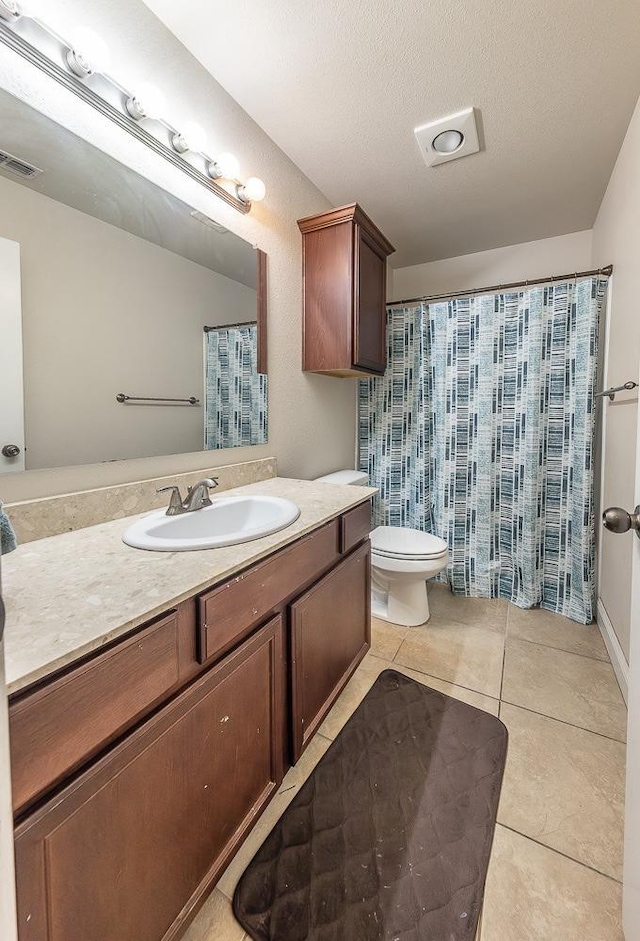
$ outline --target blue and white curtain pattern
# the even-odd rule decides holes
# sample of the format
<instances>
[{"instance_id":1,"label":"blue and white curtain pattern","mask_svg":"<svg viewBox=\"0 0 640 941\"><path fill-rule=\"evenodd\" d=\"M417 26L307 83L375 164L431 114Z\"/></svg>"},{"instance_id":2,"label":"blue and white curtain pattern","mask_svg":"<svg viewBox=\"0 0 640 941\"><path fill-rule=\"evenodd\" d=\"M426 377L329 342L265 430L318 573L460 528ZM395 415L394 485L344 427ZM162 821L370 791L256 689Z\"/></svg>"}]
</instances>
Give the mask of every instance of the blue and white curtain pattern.
<instances>
[{"instance_id":1,"label":"blue and white curtain pattern","mask_svg":"<svg viewBox=\"0 0 640 941\"><path fill-rule=\"evenodd\" d=\"M412 526L442 536L449 546L451 560L445 576L455 594L505 598L522 607L540 606L588 624L594 617L594 568L593 469L598 324L605 297L606 279L588 279L388 310L388 367L384 377L359 382L360 467L381 490L375 502L375 524Z\"/></svg>"},{"instance_id":2,"label":"blue and white curtain pattern","mask_svg":"<svg viewBox=\"0 0 640 941\"><path fill-rule=\"evenodd\" d=\"M205 450L266 443L268 430L267 421L267 376L257 372L257 328L254 324L238 327L225 327L209 329L205 334Z\"/></svg>"}]
</instances>

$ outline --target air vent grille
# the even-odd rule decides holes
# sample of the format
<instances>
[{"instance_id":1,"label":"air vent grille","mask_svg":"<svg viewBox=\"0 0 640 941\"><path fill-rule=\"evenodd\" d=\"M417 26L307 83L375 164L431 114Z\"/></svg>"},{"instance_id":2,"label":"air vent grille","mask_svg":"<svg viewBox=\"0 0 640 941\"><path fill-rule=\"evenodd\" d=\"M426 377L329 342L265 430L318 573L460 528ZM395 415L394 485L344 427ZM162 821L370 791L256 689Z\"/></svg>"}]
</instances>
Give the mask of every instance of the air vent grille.
<instances>
[{"instance_id":1,"label":"air vent grille","mask_svg":"<svg viewBox=\"0 0 640 941\"><path fill-rule=\"evenodd\" d=\"M0 170L5 170L23 179L32 179L44 171L22 160L7 152L0 150Z\"/></svg>"}]
</instances>

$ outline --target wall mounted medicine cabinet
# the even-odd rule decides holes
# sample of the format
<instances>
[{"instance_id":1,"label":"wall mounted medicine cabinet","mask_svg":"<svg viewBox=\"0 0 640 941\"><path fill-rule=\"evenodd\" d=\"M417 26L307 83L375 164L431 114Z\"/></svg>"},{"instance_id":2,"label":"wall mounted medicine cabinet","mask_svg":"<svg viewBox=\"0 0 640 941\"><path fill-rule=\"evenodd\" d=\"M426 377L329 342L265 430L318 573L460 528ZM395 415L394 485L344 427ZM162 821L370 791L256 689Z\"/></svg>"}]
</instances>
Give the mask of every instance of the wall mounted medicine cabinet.
<instances>
[{"instance_id":1,"label":"wall mounted medicine cabinet","mask_svg":"<svg viewBox=\"0 0 640 941\"><path fill-rule=\"evenodd\" d=\"M381 375L386 366L386 258L396 250L358 204L354 203L325 213L297 220L303 239L303 370L341 377Z\"/></svg>"}]
</instances>

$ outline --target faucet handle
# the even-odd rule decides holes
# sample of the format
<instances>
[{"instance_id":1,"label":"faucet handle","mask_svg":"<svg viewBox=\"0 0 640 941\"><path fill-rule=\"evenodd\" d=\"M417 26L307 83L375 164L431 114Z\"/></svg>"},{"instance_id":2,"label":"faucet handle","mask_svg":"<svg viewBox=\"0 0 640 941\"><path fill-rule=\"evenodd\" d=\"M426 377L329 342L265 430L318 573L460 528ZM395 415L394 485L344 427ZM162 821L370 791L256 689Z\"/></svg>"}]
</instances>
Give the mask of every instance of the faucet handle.
<instances>
[{"instance_id":1,"label":"faucet handle","mask_svg":"<svg viewBox=\"0 0 640 941\"><path fill-rule=\"evenodd\" d=\"M198 482L192 490L190 489L187 499L198 490L200 497L199 505L195 509L210 506L212 502L209 495L209 491L216 488L218 485L218 478L206 478Z\"/></svg>"},{"instance_id":2,"label":"faucet handle","mask_svg":"<svg viewBox=\"0 0 640 941\"><path fill-rule=\"evenodd\" d=\"M165 515L176 515L182 511L182 499L179 487L174 485L175 486L168 486L156 489L156 493L159 493L171 491L171 496L168 508Z\"/></svg>"},{"instance_id":3,"label":"faucet handle","mask_svg":"<svg viewBox=\"0 0 640 941\"><path fill-rule=\"evenodd\" d=\"M214 488L219 484L216 478L207 478L199 481L192 487L188 488L187 494L182 504L182 511L189 512L199 510L205 507L211 506L212 502L209 496L209 490Z\"/></svg>"}]
</instances>

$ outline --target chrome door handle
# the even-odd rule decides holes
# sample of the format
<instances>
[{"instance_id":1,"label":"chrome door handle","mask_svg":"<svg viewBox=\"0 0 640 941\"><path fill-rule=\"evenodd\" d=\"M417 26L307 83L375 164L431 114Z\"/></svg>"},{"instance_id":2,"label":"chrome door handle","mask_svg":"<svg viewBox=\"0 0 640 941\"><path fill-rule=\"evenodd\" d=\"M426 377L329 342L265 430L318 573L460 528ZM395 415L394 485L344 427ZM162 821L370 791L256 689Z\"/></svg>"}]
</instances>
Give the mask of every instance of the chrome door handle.
<instances>
[{"instance_id":1,"label":"chrome door handle","mask_svg":"<svg viewBox=\"0 0 640 941\"><path fill-rule=\"evenodd\" d=\"M4 457L9 458L13 458L18 456L21 452L20 446L13 444L7 444L2 447L1 452Z\"/></svg>"},{"instance_id":2,"label":"chrome door handle","mask_svg":"<svg viewBox=\"0 0 640 941\"><path fill-rule=\"evenodd\" d=\"M614 533L623 533L633 529L640 539L640 506L639 504L631 514L622 508L618 507L609 507L603 512L602 519L604 527L608 530Z\"/></svg>"}]
</instances>

